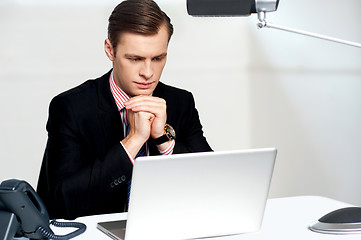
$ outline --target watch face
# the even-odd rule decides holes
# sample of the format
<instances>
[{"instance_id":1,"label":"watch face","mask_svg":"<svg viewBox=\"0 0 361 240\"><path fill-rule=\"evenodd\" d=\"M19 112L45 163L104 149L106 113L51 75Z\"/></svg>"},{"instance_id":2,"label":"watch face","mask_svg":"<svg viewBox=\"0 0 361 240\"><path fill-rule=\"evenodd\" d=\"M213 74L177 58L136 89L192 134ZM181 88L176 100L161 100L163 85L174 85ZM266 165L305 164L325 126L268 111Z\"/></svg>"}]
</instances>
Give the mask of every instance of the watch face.
<instances>
[{"instance_id":1,"label":"watch face","mask_svg":"<svg viewBox=\"0 0 361 240\"><path fill-rule=\"evenodd\" d=\"M165 134L169 137L167 138L174 139L175 139L176 136L175 131L171 126L167 124L165 127Z\"/></svg>"}]
</instances>

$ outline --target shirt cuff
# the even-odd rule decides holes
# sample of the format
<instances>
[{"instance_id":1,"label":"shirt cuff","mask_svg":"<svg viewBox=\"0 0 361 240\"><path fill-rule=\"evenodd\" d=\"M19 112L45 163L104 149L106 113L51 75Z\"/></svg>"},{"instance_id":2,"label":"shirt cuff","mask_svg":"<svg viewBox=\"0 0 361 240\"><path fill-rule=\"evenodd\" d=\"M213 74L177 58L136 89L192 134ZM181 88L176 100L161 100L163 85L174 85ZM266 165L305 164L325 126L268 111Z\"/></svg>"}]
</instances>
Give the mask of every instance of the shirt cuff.
<instances>
[{"instance_id":1,"label":"shirt cuff","mask_svg":"<svg viewBox=\"0 0 361 240\"><path fill-rule=\"evenodd\" d=\"M175 139L171 140L171 144L166 149L162 151L160 151L160 154L165 155L172 155L175 145L175 140L173 140Z\"/></svg>"}]
</instances>

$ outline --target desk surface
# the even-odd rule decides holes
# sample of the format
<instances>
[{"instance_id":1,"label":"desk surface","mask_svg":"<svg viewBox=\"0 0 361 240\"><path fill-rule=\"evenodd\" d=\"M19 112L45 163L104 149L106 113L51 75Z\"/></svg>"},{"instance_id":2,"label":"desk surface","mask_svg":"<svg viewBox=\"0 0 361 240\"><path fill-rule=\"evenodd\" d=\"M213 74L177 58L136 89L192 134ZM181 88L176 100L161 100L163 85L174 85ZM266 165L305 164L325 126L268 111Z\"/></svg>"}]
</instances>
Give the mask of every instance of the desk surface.
<instances>
[{"instance_id":1,"label":"desk surface","mask_svg":"<svg viewBox=\"0 0 361 240\"><path fill-rule=\"evenodd\" d=\"M333 235L316 233L308 230L308 226L325 214L331 211L341 208L351 206L347 204L327 198L314 196L302 196L298 197L291 197L285 198L269 199L267 203L265 213L261 230L259 232L236 235L224 237L211 238L215 240L247 240L274 239L311 240L315 239L320 240L324 239L331 240L341 240L339 239L352 240L361 239L361 234L343 235ZM118 213L116 214L111 214L94 216L82 217L75 220L78 222L82 222L86 224L87 228L86 232L73 239L77 240L102 239L106 240L110 238L96 228L97 222L119 220L126 218L126 213ZM55 228L54 231L57 234L64 234L61 229Z\"/></svg>"}]
</instances>

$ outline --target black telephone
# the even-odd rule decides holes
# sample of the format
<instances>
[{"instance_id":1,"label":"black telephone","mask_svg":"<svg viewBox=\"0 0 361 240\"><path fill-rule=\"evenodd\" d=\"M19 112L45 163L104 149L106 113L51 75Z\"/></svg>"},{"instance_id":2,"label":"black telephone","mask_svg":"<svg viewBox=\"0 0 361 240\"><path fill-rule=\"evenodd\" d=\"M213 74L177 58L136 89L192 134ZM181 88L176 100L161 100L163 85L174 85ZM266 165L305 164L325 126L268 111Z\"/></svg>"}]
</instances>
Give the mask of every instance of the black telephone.
<instances>
[{"instance_id":1,"label":"black telephone","mask_svg":"<svg viewBox=\"0 0 361 240\"><path fill-rule=\"evenodd\" d=\"M11 240L15 237L26 237L32 239L55 239L64 240L72 238L82 233L86 230L86 226L82 223L66 222L61 223L53 220L50 223L51 224L57 227L70 227L79 228L75 231L63 236L59 236L54 234L49 225L49 215L42 201L33 188L26 182L22 180L12 179L1 182L0 186L0 239Z\"/></svg>"}]
</instances>

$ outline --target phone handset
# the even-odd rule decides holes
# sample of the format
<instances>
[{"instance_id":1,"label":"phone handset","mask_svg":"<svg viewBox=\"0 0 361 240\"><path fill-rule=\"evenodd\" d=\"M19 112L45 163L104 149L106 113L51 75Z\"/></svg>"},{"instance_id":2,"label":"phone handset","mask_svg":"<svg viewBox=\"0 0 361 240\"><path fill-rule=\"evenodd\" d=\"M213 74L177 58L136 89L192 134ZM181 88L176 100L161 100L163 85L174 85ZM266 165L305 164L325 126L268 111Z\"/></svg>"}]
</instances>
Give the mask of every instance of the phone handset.
<instances>
[{"instance_id":1,"label":"phone handset","mask_svg":"<svg viewBox=\"0 0 361 240\"><path fill-rule=\"evenodd\" d=\"M49 216L44 204L33 188L25 181L15 179L12 179L1 182L0 186L0 221L8 224L7 228L0 229L0 238L7 239L12 239L14 236L19 237L26 237L32 239L45 239L43 238L63 240L72 238L82 233L86 230L86 226L82 223L66 222L61 223L53 220L50 223L51 224L57 227L71 227L78 228L77 230L69 234L62 236L55 235L50 228L49 223ZM13 233L9 233L9 231L16 231Z\"/></svg>"}]
</instances>

